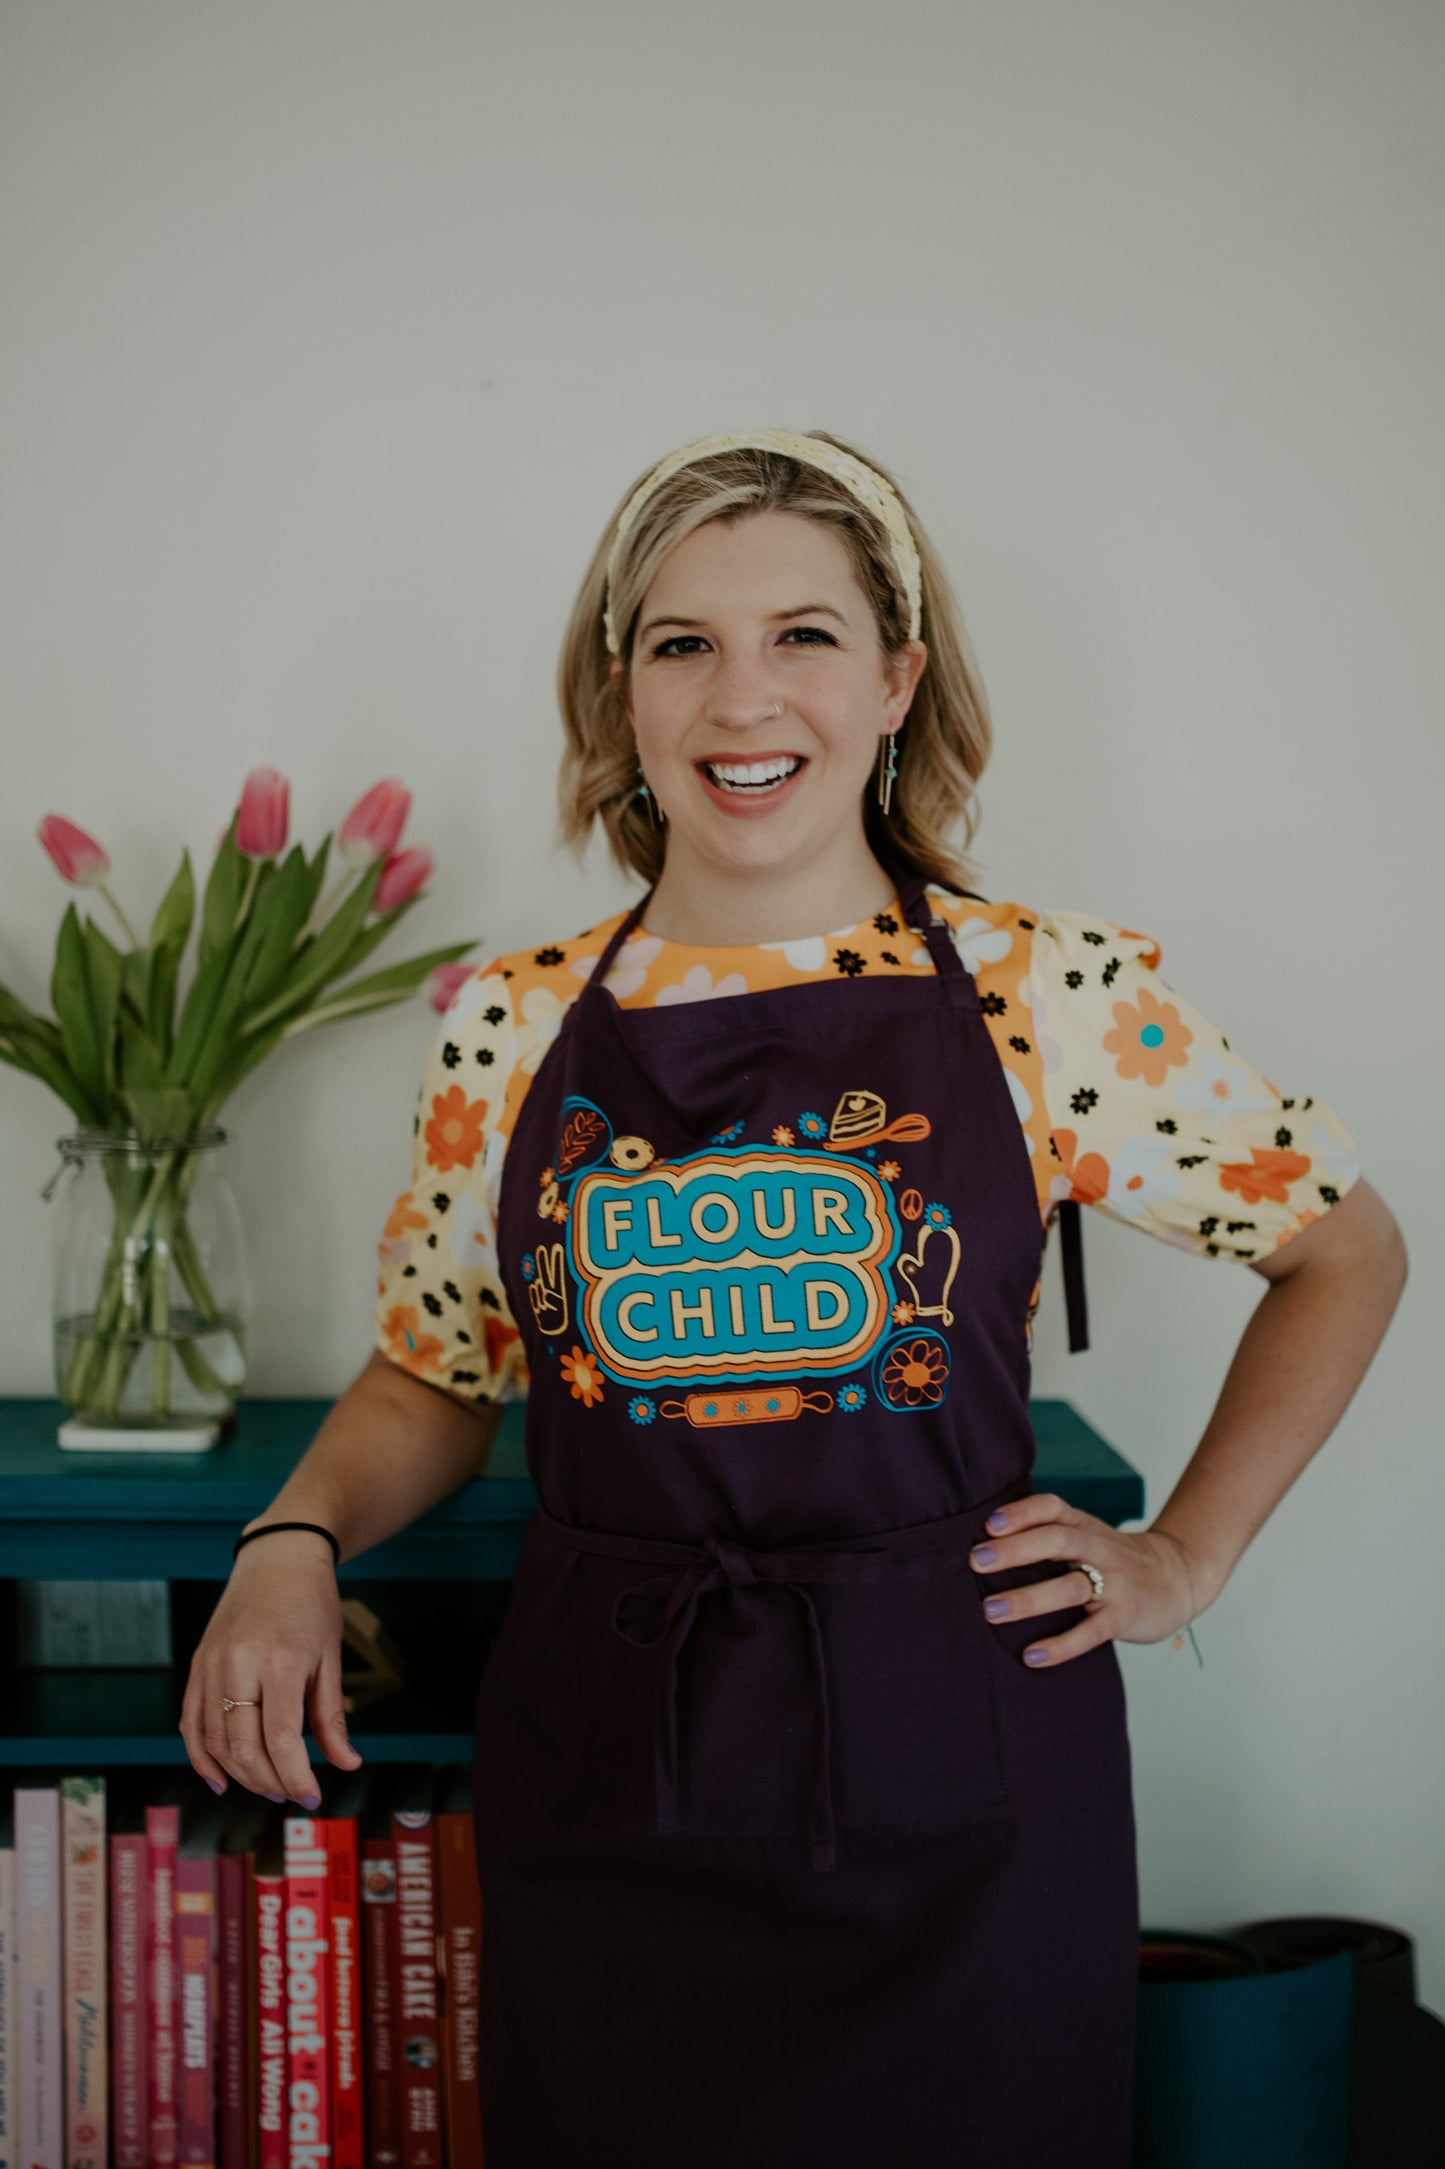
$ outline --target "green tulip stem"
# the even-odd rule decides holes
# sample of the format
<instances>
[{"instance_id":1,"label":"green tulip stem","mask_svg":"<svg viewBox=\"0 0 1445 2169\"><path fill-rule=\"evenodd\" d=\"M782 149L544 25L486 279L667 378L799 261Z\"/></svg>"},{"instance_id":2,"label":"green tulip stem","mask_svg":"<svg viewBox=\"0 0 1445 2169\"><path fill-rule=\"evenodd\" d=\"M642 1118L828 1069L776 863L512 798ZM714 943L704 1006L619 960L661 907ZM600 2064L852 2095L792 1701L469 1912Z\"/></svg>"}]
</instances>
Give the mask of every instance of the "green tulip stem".
<instances>
[{"instance_id":1,"label":"green tulip stem","mask_svg":"<svg viewBox=\"0 0 1445 2169\"><path fill-rule=\"evenodd\" d=\"M138 950L142 945L109 887L105 882L101 881L95 884L100 894L104 897L119 921L132 948Z\"/></svg>"}]
</instances>

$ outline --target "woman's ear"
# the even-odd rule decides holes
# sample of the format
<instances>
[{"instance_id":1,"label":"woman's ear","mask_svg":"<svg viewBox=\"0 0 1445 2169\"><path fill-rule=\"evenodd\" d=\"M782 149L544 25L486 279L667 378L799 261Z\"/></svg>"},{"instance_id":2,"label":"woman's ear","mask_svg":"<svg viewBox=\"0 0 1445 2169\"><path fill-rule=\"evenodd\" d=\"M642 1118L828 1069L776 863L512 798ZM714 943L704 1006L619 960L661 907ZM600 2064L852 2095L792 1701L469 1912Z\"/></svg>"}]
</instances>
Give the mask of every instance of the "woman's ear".
<instances>
[{"instance_id":1,"label":"woman's ear","mask_svg":"<svg viewBox=\"0 0 1445 2169\"><path fill-rule=\"evenodd\" d=\"M609 676L614 690L618 692L630 717L632 713L627 683L628 675L626 666L620 658L614 657L609 663Z\"/></svg>"},{"instance_id":2,"label":"woman's ear","mask_svg":"<svg viewBox=\"0 0 1445 2169\"><path fill-rule=\"evenodd\" d=\"M887 671L890 687L886 707L892 718L887 727L893 731L901 727L928 659L928 651L925 643L917 638L907 642L887 658Z\"/></svg>"}]
</instances>

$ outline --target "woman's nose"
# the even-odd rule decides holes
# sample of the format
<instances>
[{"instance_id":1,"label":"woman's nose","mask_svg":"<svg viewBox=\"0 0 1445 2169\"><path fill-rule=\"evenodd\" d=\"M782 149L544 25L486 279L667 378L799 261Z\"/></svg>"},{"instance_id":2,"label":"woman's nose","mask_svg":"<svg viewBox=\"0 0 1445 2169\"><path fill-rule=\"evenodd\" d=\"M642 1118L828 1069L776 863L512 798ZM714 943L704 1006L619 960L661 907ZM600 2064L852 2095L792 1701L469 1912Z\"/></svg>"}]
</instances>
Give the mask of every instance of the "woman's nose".
<instances>
[{"instance_id":1,"label":"woman's nose","mask_svg":"<svg viewBox=\"0 0 1445 2169\"><path fill-rule=\"evenodd\" d=\"M784 702L767 677L753 666L739 665L721 670L709 685L704 705L704 720L721 727L741 730L750 729L783 714Z\"/></svg>"}]
</instances>

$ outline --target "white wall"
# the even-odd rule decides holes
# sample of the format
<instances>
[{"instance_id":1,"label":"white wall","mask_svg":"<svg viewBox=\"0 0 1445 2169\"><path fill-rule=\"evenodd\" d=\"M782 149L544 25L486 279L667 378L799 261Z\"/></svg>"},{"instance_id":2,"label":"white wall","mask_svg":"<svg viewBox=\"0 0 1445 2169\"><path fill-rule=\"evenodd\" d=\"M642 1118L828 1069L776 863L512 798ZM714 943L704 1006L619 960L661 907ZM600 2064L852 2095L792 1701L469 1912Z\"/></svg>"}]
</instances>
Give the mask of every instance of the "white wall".
<instances>
[{"instance_id":1,"label":"white wall","mask_svg":"<svg viewBox=\"0 0 1445 2169\"><path fill-rule=\"evenodd\" d=\"M32 837L40 814L60 809L104 837L131 913L148 912L184 838L206 859L247 769L269 761L292 776L295 821L313 839L379 774L402 774L441 869L396 952L475 934L488 950L578 930L629 893L598 854L585 872L549 854L558 732L550 681L566 607L614 496L649 459L705 430L765 423L837 429L894 466L948 559L979 649L1000 732L979 845L986 893L1108 913L1163 940L1165 973L1283 1085L1336 1103L1413 1251L1406 1304L1355 1404L1197 1630L1206 1668L1166 1645L1126 1650L1147 1917L1204 1927L1266 1911L1343 1910L1400 1921L1420 1935L1425 1998L1445 2007L1439 1565L1445 1510L1436 1319L1441 1295L1438 597L1441 589L1442 15L1427 3L1228 0L1178 7L1037 0L551 5L12 0L0 16L0 710L4 724L0 977L42 1001L64 892ZM411 1107L433 1018L421 1006L298 1044L244 1086L229 1113L261 1292L252 1387L262 1393L338 1391L369 1352L374 1238L409 1169ZM1241 1268L1190 1259L1088 1216L1095 1349L1066 1357L1054 1289L1040 1330L1039 1391L1068 1394L1145 1472L1156 1507L1195 1440L1260 1282ZM46 1179L66 1117L35 1083L0 1069L0 1391L50 1392Z\"/></svg>"}]
</instances>

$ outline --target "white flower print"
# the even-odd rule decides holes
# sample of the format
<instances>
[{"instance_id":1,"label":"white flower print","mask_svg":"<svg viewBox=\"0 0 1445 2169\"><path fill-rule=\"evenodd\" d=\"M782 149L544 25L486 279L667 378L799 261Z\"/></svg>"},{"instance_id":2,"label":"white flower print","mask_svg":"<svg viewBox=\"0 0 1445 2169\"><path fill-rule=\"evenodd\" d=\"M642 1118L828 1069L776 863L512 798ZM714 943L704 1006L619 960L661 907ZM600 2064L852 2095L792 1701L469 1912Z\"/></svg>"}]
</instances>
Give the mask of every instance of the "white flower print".
<instances>
[{"instance_id":1,"label":"white flower print","mask_svg":"<svg viewBox=\"0 0 1445 2169\"><path fill-rule=\"evenodd\" d=\"M988 920L976 916L967 919L952 930L952 938L965 967L970 974L976 975L983 964L999 963L1008 956L1013 946L1013 934L1004 928L996 927ZM920 944L911 955L911 963L921 968L932 961L926 944Z\"/></svg>"},{"instance_id":2,"label":"white flower print","mask_svg":"<svg viewBox=\"0 0 1445 2169\"><path fill-rule=\"evenodd\" d=\"M1316 1121L1311 1124L1310 1145L1314 1177L1328 1186L1343 1190L1353 1184L1359 1173L1359 1161L1351 1144L1343 1143L1323 1122Z\"/></svg>"},{"instance_id":3,"label":"white flower print","mask_svg":"<svg viewBox=\"0 0 1445 2169\"><path fill-rule=\"evenodd\" d=\"M495 973L478 971L462 983L444 1015L445 1037L463 1028L486 1007L499 1000L506 1001L505 984Z\"/></svg>"},{"instance_id":4,"label":"white flower print","mask_svg":"<svg viewBox=\"0 0 1445 2169\"><path fill-rule=\"evenodd\" d=\"M619 1001L624 1001L642 988L648 969L662 951L664 944L661 937L649 935L633 935L622 947L612 966L605 983ZM573 962L570 969L579 979L590 980L600 959L600 955L584 957Z\"/></svg>"},{"instance_id":5,"label":"white flower print","mask_svg":"<svg viewBox=\"0 0 1445 2169\"><path fill-rule=\"evenodd\" d=\"M827 960L827 938L820 935L783 942L758 944L761 949L781 953L792 968L801 972L817 972L822 970Z\"/></svg>"},{"instance_id":6,"label":"white flower print","mask_svg":"<svg viewBox=\"0 0 1445 2169\"><path fill-rule=\"evenodd\" d=\"M1138 1219L1148 1210L1177 1196L1182 1188L1182 1177L1172 1161L1173 1141L1169 1136L1142 1134L1114 1148L1111 1156L1109 1188L1102 1202L1116 1216L1125 1220Z\"/></svg>"},{"instance_id":7,"label":"white flower print","mask_svg":"<svg viewBox=\"0 0 1445 2169\"><path fill-rule=\"evenodd\" d=\"M705 966L699 964L690 968L681 982L661 988L654 999L658 1007L744 993L748 986L742 974L734 972L715 982Z\"/></svg>"},{"instance_id":8,"label":"white flower print","mask_svg":"<svg viewBox=\"0 0 1445 2169\"><path fill-rule=\"evenodd\" d=\"M1028 1122L1033 1112L1032 1098L1023 1082L1012 1069L1004 1065L1004 1077L1016 1112L1022 1128L1023 1139L1027 1152L1032 1156L1035 1150L1034 1140L1027 1127Z\"/></svg>"},{"instance_id":9,"label":"white flower print","mask_svg":"<svg viewBox=\"0 0 1445 2169\"><path fill-rule=\"evenodd\" d=\"M529 988L522 999L515 1034L518 1066L529 1075L535 1074L537 1067L560 1027L564 1005L550 988L538 985Z\"/></svg>"},{"instance_id":10,"label":"white flower print","mask_svg":"<svg viewBox=\"0 0 1445 2169\"><path fill-rule=\"evenodd\" d=\"M1216 1049L1206 1047L1200 1054L1196 1073L1179 1081L1174 1088L1177 1104L1191 1111L1228 1116L1258 1111L1272 1103L1257 1089L1258 1079L1246 1065L1223 1054Z\"/></svg>"},{"instance_id":11,"label":"white flower print","mask_svg":"<svg viewBox=\"0 0 1445 2169\"><path fill-rule=\"evenodd\" d=\"M454 1200L445 1218L446 1237L456 1266L463 1272L483 1271L489 1284L498 1278L498 1266L493 1239L494 1229L493 1215L485 1203L470 1190L464 1190Z\"/></svg>"}]
</instances>

